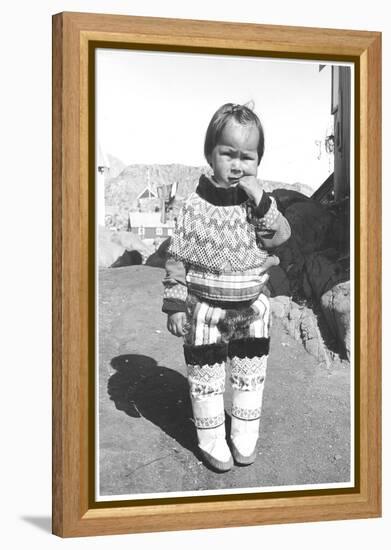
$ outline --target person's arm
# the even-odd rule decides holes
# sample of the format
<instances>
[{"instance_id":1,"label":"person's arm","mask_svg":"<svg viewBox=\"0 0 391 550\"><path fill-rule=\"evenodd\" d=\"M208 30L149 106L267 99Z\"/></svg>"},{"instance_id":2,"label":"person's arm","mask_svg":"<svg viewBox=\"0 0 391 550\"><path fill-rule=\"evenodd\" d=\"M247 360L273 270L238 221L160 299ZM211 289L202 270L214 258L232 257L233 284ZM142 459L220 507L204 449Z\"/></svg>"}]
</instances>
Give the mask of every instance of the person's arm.
<instances>
[{"instance_id":1,"label":"person's arm","mask_svg":"<svg viewBox=\"0 0 391 550\"><path fill-rule=\"evenodd\" d=\"M186 331L185 327L186 323L186 306L187 290L185 278L186 275L184 266L182 262L177 261L168 256L166 263L166 275L163 281L164 289L162 311L167 314L167 328L172 335L179 336L184 336Z\"/></svg>"},{"instance_id":2,"label":"person's arm","mask_svg":"<svg viewBox=\"0 0 391 550\"><path fill-rule=\"evenodd\" d=\"M257 179L255 174L249 174L241 178L239 185L245 190L253 205L251 209L251 223L255 226L257 235L263 247L267 249L277 247L289 239L291 235L291 231L289 223L283 215L278 209L275 198L263 190L261 182Z\"/></svg>"},{"instance_id":3,"label":"person's arm","mask_svg":"<svg viewBox=\"0 0 391 550\"><path fill-rule=\"evenodd\" d=\"M167 314L167 327L170 333L176 336L184 336L186 331L186 302L187 298L186 271L184 264L176 258L175 254L172 250L174 246L175 240L180 232L183 225L183 220L185 207L184 205L178 214L173 235L167 252L167 259L165 264L166 274L163 281L164 289L162 311Z\"/></svg>"},{"instance_id":4,"label":"person's arm","mask_svg":"<svg viewBox=\"0 0 391 550\"><path fill-rule=\"evenodd\" d=\"M168 314L179 312L185 312L185 304L187 296L186 275L185 268L182 262L176 260L169 256L165 264L166 274L163 280L164 291L163 296L163 304L162 311Z\"/></svg>"},{"instance_id":5,"label":"person's arm","mask_svg":"<svg viewBox=\"0 0 391 550\"><path fill-rule=\"evenodd\" d=\"M264 248L269 249L277 247L287 241L291 235L291 229L288 221L282 213L278 209L276 201L274 197L264 191L262 197L258 204L253 210L253 222L256 228L257 236L260 240Z\"/></svg>"}]
</instances>

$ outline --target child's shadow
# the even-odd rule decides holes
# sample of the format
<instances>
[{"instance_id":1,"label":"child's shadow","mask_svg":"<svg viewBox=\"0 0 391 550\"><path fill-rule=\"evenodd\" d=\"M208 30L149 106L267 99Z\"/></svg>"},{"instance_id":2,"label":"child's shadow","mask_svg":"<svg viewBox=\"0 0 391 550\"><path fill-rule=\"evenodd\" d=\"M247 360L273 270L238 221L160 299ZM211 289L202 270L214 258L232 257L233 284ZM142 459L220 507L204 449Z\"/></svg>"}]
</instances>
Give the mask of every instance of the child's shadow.
<instances>
[{"instance_id":1,"label":"child's shadow","mask_svg":"<svg viewBox=\"0 0 391 550\"><path fill-rule=\"evenodd\" d=\"M117 409L123 411L128 415L135 418L144 417L155 424L181 445L197 455L197 444L195 436L195 428L191 419L192 413L187 380L183 375L171 369L157 365L153 358L142 355L131 354L114 357L111 361L111 366L117 371L108 380L108 394L114 402Z\"/></svg>"}]
</instances>

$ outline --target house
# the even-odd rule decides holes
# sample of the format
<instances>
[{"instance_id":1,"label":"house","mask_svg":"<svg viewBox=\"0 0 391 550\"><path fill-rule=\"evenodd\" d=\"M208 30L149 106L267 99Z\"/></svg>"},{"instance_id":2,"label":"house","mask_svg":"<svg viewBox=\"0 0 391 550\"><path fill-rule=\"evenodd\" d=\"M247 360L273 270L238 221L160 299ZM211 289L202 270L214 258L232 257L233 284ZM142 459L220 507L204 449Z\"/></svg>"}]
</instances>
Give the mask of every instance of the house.
<instances>
[{"instance_id":1,"label":"house","mask_svg":"<svg viewBox=\"0 0 391 550\"><path fill-rule=\"evenodd\" d=\"M161 212L145 212L131 211L128 213L129 219L129 227L131 232L138 235L141 239L147 239L166 238L172 235L175 224L174 220L168 220L163 224L161 220Z\"/></svg>"}]
</instances>

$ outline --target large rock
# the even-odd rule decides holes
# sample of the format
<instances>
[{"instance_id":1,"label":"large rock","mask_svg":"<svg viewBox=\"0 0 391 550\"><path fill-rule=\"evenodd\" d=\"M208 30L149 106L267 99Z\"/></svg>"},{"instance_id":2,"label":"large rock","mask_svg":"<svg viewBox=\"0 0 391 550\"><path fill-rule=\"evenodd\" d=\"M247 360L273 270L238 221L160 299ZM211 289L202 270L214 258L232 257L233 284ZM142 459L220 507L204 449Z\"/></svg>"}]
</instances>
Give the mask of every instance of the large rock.
<instances>
[{"instance_id":1,"label":"large rock","mask_svg":"<svg viewBox=\"0 0 391 550\"><path fill-rule=\"evenodd\" d=\"M333 350L339 350L342 355L350 356L350 304L349 263L350 242L349 229L349 201L327 205L322 204L299 193L290 190L278 189L273 192L279 207L290 223L292 234L289 240L274 251L280 260L280 267L271 269L268 285L270 296L279 298L283 295L293 297L290 308L279 300L274 301L272 309L275 316L281 317L285 316L285 326L292 336L301 339L307 351L319 358L323 355L327 363L327 355L324 344L324 337ZM324 315L319 317L319 326L315 315L294 307L294 302L307 303L317 311L321 308Z\"/></svg>"},{"instance_id":2,"label":"large rock","mask_svg":"<svg viewBox=\"0 0 391 550\"><path fill-rule=\"evenodd\" d=\"M269 278L267 285L271 297L286 296L291 296L290 282L285 271L281 268L282 267L278 265L272 267L268 270Z\"/></svg>"},{"instance_id":3,"label":"large rock","mask_svg":"<svg viewBox=\"0 0 391 550\"><path fill-rule=\"evenodd\" d=\"M310 254L305 257L303 284L304 293L307 298L315 298L318 302L322 295L339 283L345 282L349 277L349 270L344 263L340 261L336 250L331 248Z\"/></svg>"},{"instance_id":4,"label":"large rock","mask_svg":"<svg viewBox=\"0 0 391 550\"><path fill-rule=\"evenodd\" d=\"M302 304L297 303L287 296L278 296L270 298L271 311L273 316L281 319L285 330L294 338L302 343L306 351L320 362L329 366L330 361L324 340L319 329L317 317L312 309Z\"/></svg>"},{"instance_id":5,"label":"large rock","mask_svg":"<svg viewBox=\"0 0 391 550\"><path fill-rule=\"evenodd\" d=\"M114 268L134 265L138 265L142 264L143 260L142 256L140 252L136 250L125 250L124 252L110 267Z\"/></svg>"},{"instance_id":6,"label":"large rock","mask_svg":"<svg viewBox=\"0 0 391 550\"><path fill-rule=\"evenodd\" d=\"M300 336L306 351L328 366L330 362L326 348L318 326L318 322L316 317L312 310L308 308L304 308L300 321Z\"/></svg>"},{"instance_id":7,"label":"large rock","mask_svg":"<svg viewBox=\"0 0 391 550\"><path fill-rule=\"evenodd\" d=\"M285 211L285 216L289 222L293 235L302 254L305 255L326 248L330 246L329 240L330 228L334 220L333 216L324 205L312 200L308 200L300 202L295 202L289 205Z\"/></svg>"},{"instance_id":8,"label":"large rock","mask_svg":"<svg viewBox=\"0 0 391 550\"><path fill-rule=\"evenodd\" d=\"M130 232L124 231L110 231L100 225L99 230L98 267L110 267L123 255L125 251L136 251L140 253L143 261L150 255L153 249L152 247L147 245L136 235Z\"/></svg>"},{"instance_id":9,"label":"large rock","mask_svg":"<svg viewBox=\"0 0 391 550\"><path fill-rule=\"evenodd\" d=\"M350 290L350 281L348 281L337 284L323 294L320 300L322 311L326 319L328 325L343 352L345 353L347 358L350 359L351 347L351 324L350 305L351 301Z\"/></svg>"},{"instance_id":10,"label":"large rock","mask_svg":"<svg viewBox=\"0 0 391 550\"><path fill-rule=\"evenodd\" d=\"M112 242L116 242L123 246L125 251L126 250L130 251L134 250L139 251L145 260L151 253L153 249L152 245L148 245L135 234L131 232L127 231L117 231L112 233Z\"/></svg>"},{"instance_id":11,"label":"large rock","mask_svg":"<svg viewBox=\"0 0 391 550\"><path fill-rule=\"evenodd\" d=\"M125 249L120 243L114 242L111 239L112 236L110 231L104 230L106 229L100 227L98 239L99 239L98 252L98 267L110 267L123 253Z\"/></svg>"},{"instance_id":12,"label":"large rock","mask_svg":"<svg viewBox=\"0 0 391 550\"><path fill-rule=\"evenodd\" d=\"M292 232L291 238L273 252L280 258L280 267L286 274L289 284L290 295L297 299L310 299L319 300L321 295L337 283L348 279L349 245L348 217L346 213L347 205L326 206L299 193L282 189L277 189L273 193L281 210L289 221ZM270 277L271 294L284 294L288 292L287 284L276 270Z\"/></svg>"},{"instance_id":13,"label":"large rock","mask_svg":"<svg viewBox=\"0 0 391 550\"><path fill-rule=\"evenodd\" d=\"M302 193L295 190L291 189L278 188L273 190L270 194L277 200L279 210L283 213L285 213L286 209L293 204L301 202L306 202L311 200L309 197Z\"/></svg>"},{"instance_id":14,"label":"large rock","mask_svg":"<svg viewBox=\"0 0 391 550\"><path fill-rule=\"evenodd\" d=\"M270 305L272 314L276 317L283 319L287 319L288 317L291 306L291 298L287 296L276 296L270 298Z\"/></svg>"},{"instance_id":15,"label":"large rock","mask_svg":"<svg viewBox=\"0 0 391 550\"><path fill-rule=\"evenodd\" d=\"M166 262L167 256L167 252L170 242L170 237L169 237L163 241L155 252L148 257L146 261L146 265L153 267L164 268Z\"/></svg>"},{"instance_id":16,"label":"large rock","mask_svg":"<svg viewBox=\"0 0 391 550\"><path fill-rule=\"evenodd\" d=\"M286 279L276 271L271 275L270 288L272 294L288 294L298 300L308 296L304 291L304 280L306 268L306 260L309 255L321 250L330 246L330 235L335 217L325 206L295 191L282 189L276 189L273 194L277 201L278 205L290 224L292 233L290 239L275 249L274 253L280 258L280 268L286 273Z\"/></svg>"}]
</instances>

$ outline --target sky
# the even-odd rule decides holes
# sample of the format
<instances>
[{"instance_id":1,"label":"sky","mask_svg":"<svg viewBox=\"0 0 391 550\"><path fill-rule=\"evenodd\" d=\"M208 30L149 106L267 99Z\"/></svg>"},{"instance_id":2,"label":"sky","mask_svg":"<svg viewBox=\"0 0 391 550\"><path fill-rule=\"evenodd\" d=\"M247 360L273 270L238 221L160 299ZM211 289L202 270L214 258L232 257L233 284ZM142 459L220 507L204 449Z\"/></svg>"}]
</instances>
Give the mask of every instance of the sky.
<instances>
[{"instance_id":1,"label":"sky","mask_svg":"<svg viewBox=\"0 0 391 550\"><path fill-rule=\"evenodd\" d=\"M255 103L254 109L262 121L265 133L265 154L258 171L258 178L290 183L301 182L316 190L332 171L332 156L326 153L323 145L326 135L332 132L331 99L331 64L319 72L319 63L244 57L100 49L96 52L96 117L97 141L104 154L111 154L126 164L166 164L177 163L194 166L201 166L207 164L202 153L206 129L214 112L225 102L245 103L251 100Z\"/></svg>"}]
</instances>

